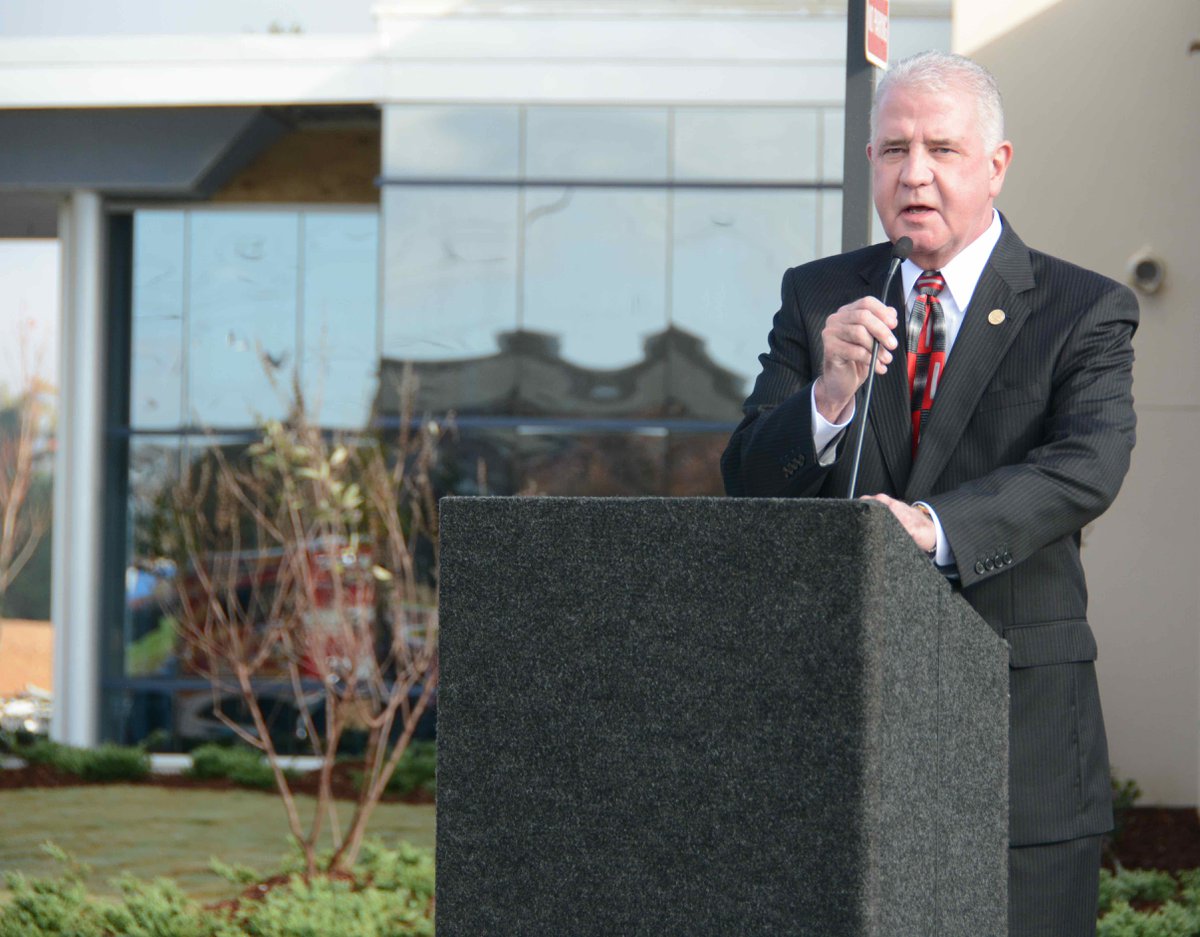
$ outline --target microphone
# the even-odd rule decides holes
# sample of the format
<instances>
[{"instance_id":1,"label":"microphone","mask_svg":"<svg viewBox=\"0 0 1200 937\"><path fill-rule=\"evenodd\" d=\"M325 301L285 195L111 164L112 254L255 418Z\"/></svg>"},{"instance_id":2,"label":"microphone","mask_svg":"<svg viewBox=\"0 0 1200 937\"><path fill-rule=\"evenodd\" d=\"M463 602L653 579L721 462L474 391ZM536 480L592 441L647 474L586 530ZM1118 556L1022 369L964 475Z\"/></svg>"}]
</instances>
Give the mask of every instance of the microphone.
<instances>
[{"instance_id":1,"label":"microphone","mask_svg":"<svg viewBox=\"0 0 1200 937\"><path fill-rule=\"evenodd\" d=\"M869 411L880 346L876 339L872 346L872 353L869 374L867 379L854 454L852 462L847 498L854 499L857 477ZM903 261L908 258L913 248L913 242L909 237L903 236L894 243L891 253L891 260L880 297L881 302L885 302L893 278Z\"/></svg>"}]
</instances>

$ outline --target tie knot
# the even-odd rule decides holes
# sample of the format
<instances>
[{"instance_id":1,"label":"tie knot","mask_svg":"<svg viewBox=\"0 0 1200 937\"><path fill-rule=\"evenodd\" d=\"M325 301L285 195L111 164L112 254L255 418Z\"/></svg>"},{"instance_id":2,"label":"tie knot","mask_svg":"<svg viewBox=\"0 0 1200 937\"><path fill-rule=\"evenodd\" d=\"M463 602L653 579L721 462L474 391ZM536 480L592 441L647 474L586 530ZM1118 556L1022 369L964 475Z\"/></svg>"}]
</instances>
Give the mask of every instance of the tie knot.
<instances>
[{"instance_id":1,"label":"tie knot","mask_svg":"<svg viewBox=\"0 0 1200 937\"><path fill-rule=\"evenodd\" d=\"M940 271L925 271L918 277L916 285L917 290L920 295L928 295L937 296L945 288L945 281Z\"/></svg>"}]
</instances>

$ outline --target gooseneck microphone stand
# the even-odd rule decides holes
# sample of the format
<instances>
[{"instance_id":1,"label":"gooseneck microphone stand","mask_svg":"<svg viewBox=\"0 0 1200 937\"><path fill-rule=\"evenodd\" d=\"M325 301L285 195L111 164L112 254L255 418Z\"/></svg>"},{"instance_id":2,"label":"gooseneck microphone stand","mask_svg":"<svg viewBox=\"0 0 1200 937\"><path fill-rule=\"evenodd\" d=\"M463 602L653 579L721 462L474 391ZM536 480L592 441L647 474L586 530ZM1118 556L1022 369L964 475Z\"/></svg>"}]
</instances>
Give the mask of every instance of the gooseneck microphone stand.
<instances>
[{"instance_id":1,"label":"gooseneck microphone stand","mask_svg":"<svg viewBox=\"0 0 1200 937\"><path fill-rule=\"evenodd\" d=\"M858 472L872 394L880 346L878 339L873 341L869 375L866 382L862 411L858 421L858 431L852 463L847 498L854 499ZM891 260L882 291L879 299L886 304L890 285L901 264L911 253L913 246L911 239L905 236L898 239L893 246L891 253Z\"/></svg>"}]
</instances>

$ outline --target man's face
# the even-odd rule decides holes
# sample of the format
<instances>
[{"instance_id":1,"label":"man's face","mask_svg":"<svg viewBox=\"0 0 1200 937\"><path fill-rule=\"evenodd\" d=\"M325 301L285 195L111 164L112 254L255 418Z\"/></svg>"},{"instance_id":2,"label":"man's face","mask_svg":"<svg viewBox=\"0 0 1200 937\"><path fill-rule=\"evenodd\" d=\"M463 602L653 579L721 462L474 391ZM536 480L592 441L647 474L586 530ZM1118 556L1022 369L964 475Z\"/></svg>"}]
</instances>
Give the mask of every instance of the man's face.
<instances>
[{"instance_id":1,"label":"man's face","mask_svg":"<svg viewBox=\"0 0 1200 937\"><path fill-rule=\"evenodd\" d=\"M872 166L874 203L884 228L892 242L905 235L913 240L912 260L925 269L939 269L986 230L991 223L993 199L999 194L1013 149L1006 141L993 151L988 151L981 136L975 103L968 93L955 89L940 94L900 86L889 91L880 106L875 137L866 152Z\"/></svg>"}]
</instances>

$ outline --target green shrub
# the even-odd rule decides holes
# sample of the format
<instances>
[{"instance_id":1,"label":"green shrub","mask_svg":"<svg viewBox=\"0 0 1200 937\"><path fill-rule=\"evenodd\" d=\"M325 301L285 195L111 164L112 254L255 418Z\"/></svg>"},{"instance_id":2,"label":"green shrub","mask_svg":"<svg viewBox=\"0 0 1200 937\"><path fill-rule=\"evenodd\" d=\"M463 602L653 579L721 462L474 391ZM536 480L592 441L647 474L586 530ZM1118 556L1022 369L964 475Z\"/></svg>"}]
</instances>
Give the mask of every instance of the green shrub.
<instances>
[{"instance_id":1,"label":"green shrub","mask_svg":"<svg viewBox=\"0 0 1200 937\"><path fill-rule=\"evenodd\" d=\"M391 793L403 795L419 789L436 796L436 742L413 741L408 745L385 789Z\"/></svg>"},{"instance_id":2,"label":"green shrub","mask_svg":"<svg viewBox=\"0 0 1200 937\"><path fill-rule=\"evenodd\" d=\"M1115 876L1105 870L1101 874L1097 937L1200 937L1200 870L1179 872L1178 879L1168 873L1154 870L1124 870ZM1143 911L1133 907L1134 903L1149 907Z\"/></svg>"},{"instance_id":3,"label":"green shrub","mask_svg":"<svg viewBox=\"0 0 1200 937\"><path fill-rule=\"evenodd\" d=\"M1097 937L1198 937L1200 933L1200 917L1194 908L1188 908L1171 901L1151 912L1140 912L1133 909L1127 904L1121 901L1097 923Z\"/></svg>"},{"instance_id":4,"label":"green shrub","mask_svg":"<svg viewBox=\"0 0 1200 937\"><path fill-rule=\"evenodd\" d=\"M167 879L146 882L127 876L117 881L121 897L112 899L88 895L82 884L81 872L59 849L51 852L67 866L60 880L28 880L16 872L6 877L13 896L0 910L0 937L285 937L433 937L433 855L404 844L389 849L377 841L367 841L351 877L342 879L316 878L309 882L293 870L300 857L298 850L284 860L284 874L292 867L289 879L268 889L261 900L241 899L232 910L202 907ZM243 888L256 874L251 870L214 863L215 867Z\"/></svg>"},{"instance_id":5,"label":"green shrub","mask_svg":"<svg viewBox=\"0 0 1200 937\"><path fill-rule=\"evenodd\" d=\"M89 868L73 859L57 846L46 842L40 849L63 866L63 873L60 879L31 880L19 872L6 873L3 880L12 893L8 904L0 906L0 937L52 937L69 934L73 937L99 937L102 933L96 910L82 882Z\"/></svg>"},{"instance_id":6,"label":"green shrub","mask_svg":"<svg viewBox=\"0 0 1200 937\"><path fill-rule=\"evenodd\" d=\"M1181 900L1187 904L1200 907L1200 868L1178 872L1178 877L1181 893Z\"/></svg>"},{"instance_id":7,"label":"green shrub","mask_svg":"<svg viewBox=\"0 0 1200 937\"><path fill-rule=\"evenodd\" d=\"M78 748L46 740L41 740L21 750L21 757L31 763L49 765L60 771L89 781L104 782L141 780L148 776L151 769L149 755L139 747L126 747L108 743L94 749Z\"/></svg>"},{"instance_id":8,"label":"green shrub","mask_svg":"<svg viewBox=\"0 0 1200 937\"><path fill-rule=\"evenodd\" d=\"M254 764L261 760L260 754L248 748L240 747L230 747L214 744L207 744L197 748L191 752L192 766L187 773L191 777L201 779L227 778L231 771L248 764Z\"/></svg>"},{"instance_id":9,"label":"green shrub","mask_svg":"<svg viewBox=\"0 0 1200 937\"><path fill-rule=\"evenodd\" d=\"M1140 787L1134 779L1119 780L1115 773L1111 773L1111 782L1114 811L1122 811L1133 807L1143 794Z\"/></svg>"},{"instance_id":10,"label":"green shrub","mask_svg":"<svg viewBox=\"0 0 1200 937\"><path fill-rule=\"evenodd\" d=\"M182 892L174 882L160 878L148 884L131 876L125 876L117 881L123 900L100 905L99 915L109 933L126 937L215 937L219 934L222 923L217 915L202 909Z\"/></svg>"},{"instance_id":11,"label":"green shrub","mask_svg":"<svg viewBox=\"0 0 1200 937\"><path fill-rule=\"evenodd\" d=\"M49 765L65 773L79 775L81 749L74 748L45 739L40 739L32 744L21 748L19 752L20 757L32 764Z\"/></svg>"},{"instance_id":12,"label":"green shrub","mask_svg":"<svg viewBox=\"0 0 1200 937\"><path fill-rule=\"evenodd\" d=\"M1142 795L1142 791L1136 781L1132 779L1120 780L1113 771L1110 775L1112 793L1114 826L1108 837L1110 843L1115 844L1120 842L1130 812Z\"/></svg>"},{"instance_id":13,"label":"green shrub","mask_svg":"<svg viewBox=\"0 0 1200 937\"><path fill-rule=\"evenodd\" d=\"M1106 870L1101 871L1100 878L1099 910L1102 915L1119 902L1162 903L1175 896L1178 888L1175 878L1165 871L1132 869L1123 871L1115 876Z\"/></svg>"},{"instance_id":14,"label":"green shrub","mask_svg":"<svg viewBox=\"0 0 1200 937\"><path fill-rule=\"evenodd\" d=\"M295 875L286 887L272 889L260 903L242 903L233 918L241 929L233 932L260 937L395 937L405 936L433 937L434 929L427 906L409 896L400 898L394 893L374 888L357 889L351 881L319 878L307 883Z\"/></svg>"},{"instance_id":15,"label":"green shrub","mask_svg":"<svg viewBox=\"0 0 1200 937\"><path fill-rule=\"evenodd\" d=\"M150 774L151 767L149 755L140 748L129 748L110 744L106 744L90 750L84 750L82 754L80 775L86 780L101 782L142 780Z\"/></svg>"},{"instance_id":16,"label":"green shrub","mask_svg":"<svg viewBox=\"0 0 1200 937\"><path fill-rule=\"evenodd\" d=\"M11 898L0 910L0 937L61 937L66 934L75 937L102 937L103 933L98 916L84 887L77 878L67 877L57 880L30 880L20 873L6 873L5 882L11 893Z\"/></svg>"},{"instance_id":17,"label":"green shrub","mask_svg":"<svg viewBox=\"0 0 1200 937\"><path fill-rule=\"evenodd\" d=\"M226 778L241 786L266 789L275 787L275 777L270 765L259 751L246 747L231 747L209 744L195 749L192 753L193 766L188 773L191 777L206 779ZM285 775L292 780L296 777L295 772L285 771Z\"/></svg>"}]
</instances>

